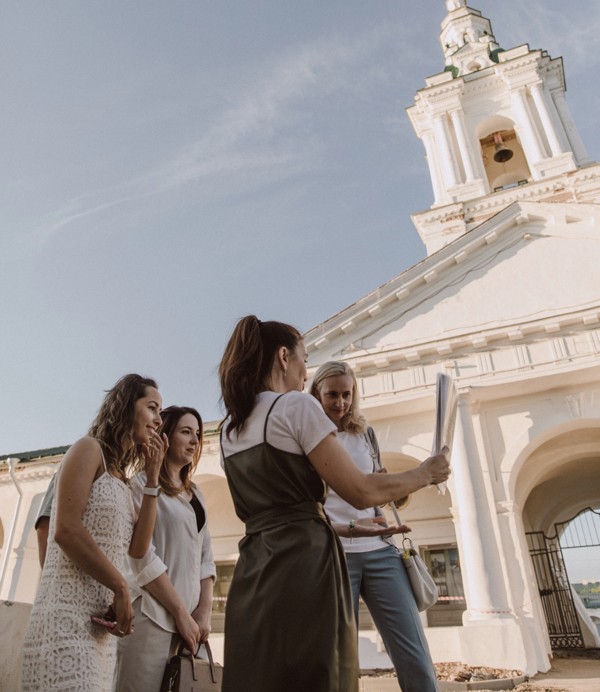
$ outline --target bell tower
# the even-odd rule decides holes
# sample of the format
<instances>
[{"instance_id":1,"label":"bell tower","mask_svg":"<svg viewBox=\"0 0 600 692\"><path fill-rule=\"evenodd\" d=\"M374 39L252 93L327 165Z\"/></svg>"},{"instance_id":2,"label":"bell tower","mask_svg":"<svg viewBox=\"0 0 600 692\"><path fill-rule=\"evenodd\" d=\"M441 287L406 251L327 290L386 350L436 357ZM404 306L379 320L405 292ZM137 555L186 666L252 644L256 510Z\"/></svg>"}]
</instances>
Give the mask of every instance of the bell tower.
<instances>
[{"instance_id":1,"label":"bell tower","mask_svg":"<svg viewBox=\"0 0 600 692\"><path fill-rule=\"evenodd\" d=\"M430 210L412 215L429 255L518 199L564 201L565 176L592 164L568 108L562 58L550 58L546 50L532 50L526 44L505 51L495 39L490 21L478 11L467 6L465 0L446 0L447 14L441 25L440 39L445 61L445 70L426 79L426 86L417 92L414 104L407 111L416 134L423 142L432 182L434 200Z\"/></svg>"}]
</instances>

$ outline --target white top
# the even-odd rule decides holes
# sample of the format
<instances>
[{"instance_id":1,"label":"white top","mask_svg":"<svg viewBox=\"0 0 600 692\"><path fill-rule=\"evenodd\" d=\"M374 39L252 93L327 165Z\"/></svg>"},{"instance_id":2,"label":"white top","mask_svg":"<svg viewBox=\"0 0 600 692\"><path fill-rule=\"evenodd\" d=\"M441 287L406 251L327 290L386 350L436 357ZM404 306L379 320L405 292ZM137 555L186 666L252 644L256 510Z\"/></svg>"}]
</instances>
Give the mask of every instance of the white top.
<instances>
[{"instance_id":1,"label":"white top","mask_svg":"<svg viewBox=\"0 0 600 692\"><path fill-rule=\"evenodd\" d=\"M216 578L216 570L211 547L211 539L206 520L199 533L197 529L196 514L188 499L180 495L170 496L163 492L157 497L157 516L151 545L145 556L140 559L129 558L130 572L128 576L133 600L142 597L141 611L166 631L177 632L173 617L152 595L142 588L166 571L175 589L190 613L198 606L201 589L201 580L209 577ZM131 488L135 508L138 513L143 499L142 491L147 479L142 472L131 480ZM206 505L201 491L194 486L194 493L199 500L206 514Z\"/></svg>"},{"instance_id":2,"label":"white top","mask_svg":"<svg viewBox=\"0 0 600 692\"><path fill-rule=\"evenodd\" d=\"M313 396L297 391L290 391L283 395L270 391L260 392L257 397L255 406L239 436L233 430L229 440L226 431L228 418L223 427L222 442L223 452L226 457L264 442L264 422L269 409L277 397L281 397L271 412L268 420L266 441L275 448L294 453L307 455L328 435L336 432L336 427L325 414L320 404Z\"/></svg>"},{"instance_id":3,"label":"white top","mask_svg":"<svg viewBox=\"0 0 600 692\"><path fill-rule=\"evenodd\" d=\"M334 490L330 489L325 505L325 509L332 523L348 524L351 519L356 520L375 517L376 513L374 507L361 510L355 508L340 497ZM358 468L365 474L373 473L373 460L368 443L364 435L348 432L338 432L338 439L345 448ZM345 552L352 553L366 552L383 548L387 545L380 536L361 538L348 538L340 537Z\"/></svg>"}]
</instances>

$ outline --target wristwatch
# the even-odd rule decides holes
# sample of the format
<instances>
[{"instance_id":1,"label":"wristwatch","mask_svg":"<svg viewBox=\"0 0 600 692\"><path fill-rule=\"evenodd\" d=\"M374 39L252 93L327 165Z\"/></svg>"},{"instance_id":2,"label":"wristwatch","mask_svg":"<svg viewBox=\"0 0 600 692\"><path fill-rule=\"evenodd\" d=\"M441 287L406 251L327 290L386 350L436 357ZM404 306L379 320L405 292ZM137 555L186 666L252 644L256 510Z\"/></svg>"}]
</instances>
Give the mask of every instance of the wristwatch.
<instances>
[{"instance_id":1,"label":"wristwatch","mask_svg":"<svg viewBox=\"0 0 600 692\"><path fill-rule=\"evenodd\" d=\"M159 486L155 487L144 486L142 493L145 495L157 497L159 496L161 492L161 488Z\"/></svg>"}]
</instances>

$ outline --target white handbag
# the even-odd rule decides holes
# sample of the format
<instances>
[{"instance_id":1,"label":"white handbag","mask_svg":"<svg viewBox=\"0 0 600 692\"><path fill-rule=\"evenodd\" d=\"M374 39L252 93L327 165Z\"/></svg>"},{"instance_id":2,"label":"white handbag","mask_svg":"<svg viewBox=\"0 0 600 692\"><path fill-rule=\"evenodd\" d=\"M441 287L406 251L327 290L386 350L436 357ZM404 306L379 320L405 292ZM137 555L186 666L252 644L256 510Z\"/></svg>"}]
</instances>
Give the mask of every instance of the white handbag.
<instances>
[{"instance_id":1,"label":"white handbag","mask_svg":"<svg viewBox=\"0 0 600 692\"><path fill-rule=\"evenodd\" d=\"M428 571L424 562L412 545L412 541L406 536L403 540L403 548L401 555L413 593L418 610L423 611L431 607L437 602L439 595L437 586Z\"/></svg>"}]
</instances>

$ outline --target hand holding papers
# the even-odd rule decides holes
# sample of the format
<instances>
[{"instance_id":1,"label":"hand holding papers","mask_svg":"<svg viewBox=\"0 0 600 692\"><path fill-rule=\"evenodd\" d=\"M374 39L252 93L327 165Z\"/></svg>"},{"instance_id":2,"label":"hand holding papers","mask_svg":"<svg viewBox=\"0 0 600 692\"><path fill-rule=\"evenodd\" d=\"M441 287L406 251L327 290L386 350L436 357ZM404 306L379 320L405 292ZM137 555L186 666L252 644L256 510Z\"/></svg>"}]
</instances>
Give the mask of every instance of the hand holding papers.
<instances>
[{"instance_id":1,"label":"hand holding papers","mask_svg":"<svg viewBox=\"0 0 600 692\"><path fill-rule=\"evenodd\" d=\"M448 457L452 448L457 408L457 394L453 381L449 376L439 372L436 379L436 396L435 419L434 436L432 450L432 456L440 454L445 446L448 450ZM446 482L438 483L437 487L440 493L444 495L446 488Z\"/></svg>"}]
</instances>

